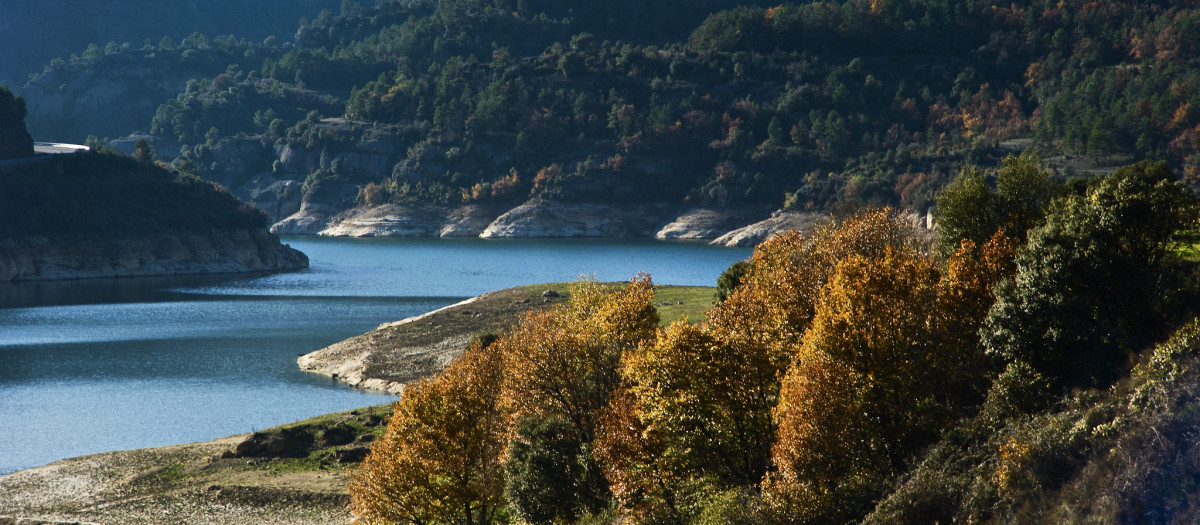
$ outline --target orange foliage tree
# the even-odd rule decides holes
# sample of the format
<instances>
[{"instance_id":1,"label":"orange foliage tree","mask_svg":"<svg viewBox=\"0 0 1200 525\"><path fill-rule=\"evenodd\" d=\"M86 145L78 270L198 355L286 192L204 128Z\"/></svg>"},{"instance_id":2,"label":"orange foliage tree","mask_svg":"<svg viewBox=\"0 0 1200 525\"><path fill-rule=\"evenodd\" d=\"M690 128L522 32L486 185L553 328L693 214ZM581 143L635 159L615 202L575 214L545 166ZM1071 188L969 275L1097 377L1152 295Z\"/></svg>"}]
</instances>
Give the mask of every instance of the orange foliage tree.
<instances>
[{"instance_id":1,"label":"orange foliage tree","mask_svg":"<svg viewBox=\"0 0 1200 525\"><path fill-rule=\"evenodd\" d=\"M499 458L504 446L505 420L496 402L501 384L502 360L496 347L475 344L436 378L423 380L406 388L383 437L375 443L361 466L351 472L349 487L353 511L367 524L400 523L444 523L475 524L492 523L504 503L502 491L503 479Z\"/></svg>"},{"instance_id":2,"label":"orange foliage tree","mask_svg":"<svg viewBox=\"0 0 1200 525\"><path fill-rule=\"evenodd\" d=\"M881 257L853 255L842 260L820 296L812 325L783 383L775 413L779 426L772 456L776 469L764 485L765 494L794 520L826 522L853 521L883 489L886 477L901 470L913 454L936 438L940 430L983 398L990 370L977 334L992 300L991 285L1011 271L1012 244L998 235L977 256L973 245L966 241L944 270L935 259L915 252L890 249Z\"/></svg>"},{"instance_id":3,"label":"orange foliage tree","mask_svg":"<svg viewBox=\"0 0 1200 525\"><path fill-rule=\"evenodd\" d=\"M976 334L993 300L991 285L1012 272L1012 243L997 235L980 250L967 240L945 264L924 251L913 226L891 210L870 211L808 232L782 234L760 245L738 283L701 325L678 322L660 330L649 276L640 276L621 289L586 280L572 285L569 301L556 308L527 314L513 330L488 347L476 344L439 377L409 387L386 433L350 482L354 509L367 523L404 522L480 523L492 519L506 503L515 516L530 523L570 521L584 511L600 511L610 494L631 522L685 521L730 509L716 506L732 491L750 495L761 481L767 502L779 503L785 518L847 521L876 495L883 482L950 421L982 398L990 372Z\"/></svg>"},{"instance_id":4,"label":"orange foliage tree","mask_svg":"<svg viewBox=\"0 0 1200 525\"><path fill-rule=\"evenodd\" d=\"M806 234L791 231L763 243L756 250L740 285L709 313L707 322L696 326L679 322L662 331L654 344L643 345L625 356L623 372L634 407L619 413L626 419L606 427L616 434L601 436L599 446L606 451L607 474L620 504L641 514L666 513L682 519L697 511L695 499L705 496L688 492L720 490L755 485L768 469L776 425L771 413L779 394L780 382L813 318L820 292L841 259L854 255L874 258L895 249L916 249L914 228L889 209L857 215L836 225L823 226ZM639 451L639 457L621 457L621 451Z\"/></svg>"},{"instance_id":5,"label":"orange foliage tree","mask_svg":"<svg viewBox=\"0 0 1200 525\"><path fill-rule=\"evenodd\" d=\"M511 477L506 488L517 513L530 522L552 517L570 518L582 511L599 511L608 503L609 493L606 480L592 454L599 418L622 381L618 369L622 355L654 340L658 327L658 315L653 304L654 292L649 275L640 275L622 289L615 290L594 281L572 283L568 302L555 309L527 314L513 331L497 344L504 355L506 371L502 394L502 402L512 429L520 429L522 424L558 418L569 423L570 435L557 440L559 451L535 442L529 436L511 435L513 447L505 465ZM563 461L582 466L569 475L562 473L566 466L548 473L537 463ZM577 450L565 451L561 447L573 447Z\"/></svg>"},{"instance_id":6,"label":"orange foliage tree","mask_svg":"<svg viewBox=\"0 0 1200 525\"><path fill-rule=\"evenodd\" d=\"M591 442L595 435L596 419L621 381L618 368L622 354L655 339L659 317L653 305L654 292L649 276L642 275L630 282L624 289L613 291L594 281L581 281L571 285L568 302L559 308L527 314L513 331L497 343L504 356L506 372L502 396L506 412L513 421L529 415L558 416L570 422L582 442Z\"/></svg>"}]
</instances>

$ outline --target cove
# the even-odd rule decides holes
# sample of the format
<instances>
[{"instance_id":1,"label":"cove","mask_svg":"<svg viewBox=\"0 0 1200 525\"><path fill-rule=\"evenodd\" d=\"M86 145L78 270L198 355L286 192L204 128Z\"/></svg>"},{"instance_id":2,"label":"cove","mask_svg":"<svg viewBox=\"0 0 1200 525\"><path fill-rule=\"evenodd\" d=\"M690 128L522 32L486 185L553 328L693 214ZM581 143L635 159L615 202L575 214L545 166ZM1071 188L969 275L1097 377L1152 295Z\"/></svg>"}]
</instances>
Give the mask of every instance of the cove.
<instances>
[{"instance_id":1,"label":"cove","mask_svg":"<svg viewBox=\"0 0 1200 525\"><path fill-rule=\"evenodd\" d=\"M388 402L391 396L362 392L298 370L295 357L370 330L380 324L420 314L491 290L532 283L576 280L583 275L606 281L626 280L641 272L650 273L657 284L712 285L727 266L749 255L749 250L650 241L426 239L341 239L292 236L283 240L310 256L311 267L305 271L259 276L204 276L41 283L0 284L0 474L83 454L206 440L251 431L325 413Z\"/></svg>"}]
</instances>

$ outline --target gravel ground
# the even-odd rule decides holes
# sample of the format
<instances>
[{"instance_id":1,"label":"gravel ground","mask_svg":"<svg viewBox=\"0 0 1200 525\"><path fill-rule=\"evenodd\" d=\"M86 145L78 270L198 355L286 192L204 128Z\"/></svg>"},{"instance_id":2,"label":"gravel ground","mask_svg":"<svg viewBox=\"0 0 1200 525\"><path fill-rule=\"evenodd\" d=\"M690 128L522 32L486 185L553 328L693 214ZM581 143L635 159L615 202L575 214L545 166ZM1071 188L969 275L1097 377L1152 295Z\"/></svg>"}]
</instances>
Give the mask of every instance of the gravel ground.
<instances>
[{"instance_id":1,"label":"gravel ground","mask_svg":"<svg viewBox=\"0 0 1200 525\"><path fill-rule=\"evenodd\" d=\"M345 490L345 473L341 470L290 473L254 468L254 460L216 460L218 455L233 448L249 435L238 435L209 442L97 454L70 459L0 477L0 525L54 523L145 524L330 524L351 522L352 517L348 509L349 498Z\"/></svg>"}]
</instances>

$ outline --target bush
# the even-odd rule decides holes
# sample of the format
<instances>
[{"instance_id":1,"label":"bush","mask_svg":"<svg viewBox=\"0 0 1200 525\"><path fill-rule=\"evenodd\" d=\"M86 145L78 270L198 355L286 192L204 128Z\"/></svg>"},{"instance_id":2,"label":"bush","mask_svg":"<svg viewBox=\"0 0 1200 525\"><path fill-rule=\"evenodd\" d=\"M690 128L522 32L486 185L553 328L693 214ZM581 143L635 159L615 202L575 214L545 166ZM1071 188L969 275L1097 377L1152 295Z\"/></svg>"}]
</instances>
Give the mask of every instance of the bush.
<instances>
[{"instance_id":1,"label":"bush","mask_svg":"<svg viewBox=\"0 0 1200 525\"><path fill-rule=\"evenodd\" d=\"M571 424L561 417L532 415L521 419L517 424L516 435L509 443L508 456L504 466L505 476L505 494L516 513L523 519L534 524L551 523L557 521L574 521L581 513L601 511L607 498L606 483L594 460L577 438Z\"/></svg>"},{"instance_id":2,"label":"bush","mask_svg":"<svg viewBox=\"0 0 1200 525\"><path fill-rule=\"evenodd\" d=\"M1199 202L1183 184L1176 181L1165 163L1144 162L1123 168L1102 180L1084 195L1073 195L1054 205L1041 226L1029 232L1028 243L1017 253L1017 274L1014 281L997 289L997 299L984 326L984 340L989 352L1009 362L1022 360L1060 386L1106 385L1119 375L1131 351L1151 342L1169 316L1169 308L1183 281L1183 271L1170 244L1183 229L1194 227Z\"/></svg>"}]
</instances>

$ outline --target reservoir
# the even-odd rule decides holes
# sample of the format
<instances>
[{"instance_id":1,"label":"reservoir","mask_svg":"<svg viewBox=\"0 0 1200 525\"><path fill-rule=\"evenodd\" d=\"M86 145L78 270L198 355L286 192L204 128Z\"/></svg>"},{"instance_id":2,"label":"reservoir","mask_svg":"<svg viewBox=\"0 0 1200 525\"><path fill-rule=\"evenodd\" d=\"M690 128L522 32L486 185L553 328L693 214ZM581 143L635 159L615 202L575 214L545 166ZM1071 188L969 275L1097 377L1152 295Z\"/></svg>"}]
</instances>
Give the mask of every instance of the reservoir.
<instances>
[{"instance_id":1,"label":"reservoir","mask_svg":"<svg viewBox=\"0 0 1200 525\"><path fill-rule=\"evenodd\" d=\"M585 276L605 281L626 281L642 271L651 274L655 283L712 286L725 267L750 255L750 250L650 241L425 239L343 239L292 237L283 240L311 257L309 270L262 276L205 276L40 283L0 284L0 474L45 464L59 459L98 452L208 440L269 427L326 413L389 402L395 397L355 390L298 370L295 357L373 329L380 324L420 314L492 290L533 283L573 281Z\"/></svg>"}]
</instances>

